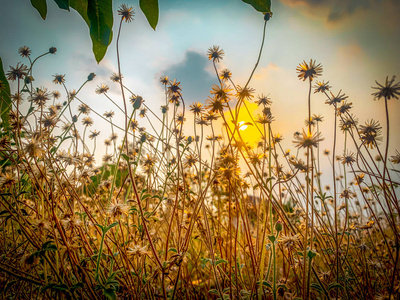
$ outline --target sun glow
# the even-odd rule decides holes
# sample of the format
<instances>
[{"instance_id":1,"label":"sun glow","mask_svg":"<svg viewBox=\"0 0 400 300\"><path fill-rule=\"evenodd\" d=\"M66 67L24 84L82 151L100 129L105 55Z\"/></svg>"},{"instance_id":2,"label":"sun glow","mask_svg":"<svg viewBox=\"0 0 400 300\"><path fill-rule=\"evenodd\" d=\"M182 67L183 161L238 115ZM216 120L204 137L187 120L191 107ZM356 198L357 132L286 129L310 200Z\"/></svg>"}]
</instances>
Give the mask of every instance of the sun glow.
<instances>
[{"instance_id":1,"label":"sun glow","mask_svg":"<svg viewBox=\"0 0 400 300\"><path fill-rule=\"evenodd\" d=\"M257 124L254 123L254 119L257 114L261 112L257 104L252 102L246 101L245 102L247 109L241 109L237 117L240 121L236 123L236 127L239 131L240 137L239 139L238 131L236 131L235 136L238 140L243 139L243 142L248 143L249 146L253 147L257 144L261 137L261 133L257 128ZM235 125L233 123L231 114L226 111L225 116L227 123L231 129L231 132L234 132Z\"/></svg>"},{"instance_id":2,"label":"sun glow","mask_svg":"<svg viewBox=\"0 0 400 300\"><path fill-rule=\"evenodd\" d=\"M238 122L238 126L239 130L243 131L246 130L248 126L245 121L240 121L242 122Z\"/></svg>"}]
</instances>

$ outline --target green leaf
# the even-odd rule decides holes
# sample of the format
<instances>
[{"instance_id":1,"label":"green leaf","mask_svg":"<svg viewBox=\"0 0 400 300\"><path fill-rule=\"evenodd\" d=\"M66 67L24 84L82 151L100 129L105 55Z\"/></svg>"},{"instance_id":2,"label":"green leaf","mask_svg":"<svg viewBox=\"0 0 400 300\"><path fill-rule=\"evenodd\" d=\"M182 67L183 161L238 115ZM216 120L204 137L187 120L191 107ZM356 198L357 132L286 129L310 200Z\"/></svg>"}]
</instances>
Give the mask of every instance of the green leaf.
<instances>
[{"instance_id":1,"label":"green leaf","mask_svg":"<svg viewBox=\"0 0 400 300\"><path fill-rule=\"evenodd\" d=\"M264 280L263 279L262 284L264 287L272 289L272 285L268 282Z\"/></svg>"},{"instance_id":2,"label":"green leaf","mask_svg":"<svg viewBox=\"0 0 400 300\"><path fill-rule=\"evenodd\" d=\"M241 0L244 2L251 5L256 10L263 13L270 13L271 11L271 0Z\"/></svg>"},{"instance_id":3,"label":"green leaf","mask_svg":"<svg viewBox=\"0 0 400 300\"><path fill-rule=\"evenodd\" d=\"M38 11L44 21L46 19L47 11L47 5L46 0L31 0L31 3L34 8Z\"/></svg>"},{"instance_id":4,"label":"green leaf","mask_svg":"<svg viewBox=\"0 0 400 300\"><path fill-rule=\"evenodd\" d=\"M229 262L223 259L221 259L215 262L216 267L217 266L222 263L227 263Z\"/></svg>"},{"instance_id":5,"label":"green leaf","mask_svg":"<svg viewBox=\"0 0 400 300\"><path fill-rule=\"evenodd\" d=\"M92 48L95 58L98 64L102 60L112 39L113 14L112 7L112 0L88 0L87 15L89 20L90 28L90 34L92 41Z\"/></svg>"},{"instance_id":6,"label":"green leaf","mask_svg":"<svg viewBox=\"0 0 400 300\"><path fill-rule=\"evenodd\" d=\"M9 111L11 107L11 100L9 96L10 94L10 87L5 75L1 58L0 59L0 90L0 110L1 118L3 122L3 128L8 127L9 123Z\"/></svg>"},{"instance_id":7,"label":"green leaf","mask_svg":"<svg viewBox=\"0 0 400 300\"><path fill-rule=\"evenodd\" d=\"M81 16L84 20L90 29L90 24L89 19L87 14L88 0L68 0L70 1L69 3L70 7L77 11Z\"/></svg>"},{"instance_id":8,"label":"green leaf","mask_svg":"<svg viewBox=\"0 0 400 300\"><path fill-rule=\"evenodd\" d=\"M120 223L117 222L115 222L111 224L106 228L105 232L106 232L112 228L118 225Z\"/></svg>"},{"instance_id":9,"label":"green leaf","mask_svg":"<svg viewBox=\"0 0 400 300\"><path fill-rule=\"evenodd\" d=\"M340 284L336 282L334 282L330 284L329 283L328 290L329 291L334 288L342 288L344 287Z\"/></svg>"},{"instance_id":10,"label":"green leaf","mask_svg":"<svg viewBox=\"0 0 400 300\"><path fill-rule=\"evenodd\" d=\"M140 7L142 11L145 15L151 27L155 30L158 22L159 17L159 13L158 0L140 0Z\"/></svg>"},{"instance_id":11,"label":"green leaf","mask_svg":"<svg viewBox=\"0 0 400 300\"><path fill-rule=\"evenodd\" d=\"M68 10L69 12L69 0L54 0L60 9Z\"/></svg>"}]
</instances>

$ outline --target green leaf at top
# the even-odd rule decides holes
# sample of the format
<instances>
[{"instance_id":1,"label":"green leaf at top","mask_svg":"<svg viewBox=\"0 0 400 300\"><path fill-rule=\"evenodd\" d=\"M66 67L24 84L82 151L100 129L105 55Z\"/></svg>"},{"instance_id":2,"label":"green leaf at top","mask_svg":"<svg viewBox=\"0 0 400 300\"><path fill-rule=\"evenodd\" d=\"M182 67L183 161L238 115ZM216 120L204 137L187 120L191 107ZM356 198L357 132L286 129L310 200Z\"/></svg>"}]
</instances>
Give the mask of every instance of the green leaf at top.
<instances>
[{"instance_id":1,"label":"green leaf at top","mask_svg":"<svg viewBox=\"0 0 400 300\"><path fill-rule=\"evenodd\" d=\"M0 113L2 121L3 122L2 127L4 128L8 127L9 123L9 111L11 107L11 100L9 96L10 94L10 87L5 75L1 58L0 59L0 109Z\"/></svg>"},{"instance_id":2,"label":"green leaf at top","mask_svg":"<svg viewBox=\"0 0 400 300\"><path fill-rule=\"evenodd\" d=\"M87 24L90 29L90 24L87 13L88 1L89 0L69 0L69 3L70 7L77 11L81 16Z\"/></svg>"},{"instance_id":3,"label":"green leaf at top","mask_svg":"<svg viewBox=\"0 0 400 300\"><path fill-rule=\"evenodd\" d=\"M87 15L89 20L90 28L90 34L92 41L92 47L95 58L98 63L102 60L112 39L113 14L112 7L112 0L88 0Z\"/></svg>"},{"instance_id":4,"label":"green leaf at top","mask_svg":"<svg viewBox=\"0 0 400 300\"><path fill-rule=\"evenodd\" d=\"M68 10L69 12L69 6L70 8L69 1L70 0L54 0L60 9Z\"/></svg>"},{"instance_id":5,"label":"green leaf at top","mask_svg":"<svg viewBox=\"0 0 400 300\"><path fill-rule=\"evenodd\" d=\"M140 0L140 7L142 11L145 15L151 27L155 30L158 22L159 17L159 13L158 0Z\"/></svg>"},{"instance_id":6,"label":"green leaf at top","mask_svg":"<svg viewBox=\"0 0 400 300\"><path fill-rule=\"evenodd\" d=\"M256 10L263 13L270 13L271 11L271 0L242 0L242 1L251 5Z\"/></svg>"},{"instance_id":7,"label":"green leaf at top","mask_svg":"<svg viewBox=\"0 0 400 300\"><path fill-rule=\"evenodd\" d=\"M38 11L44 21L46 19L47 11L47 5L46 0L31 0L31 3L34 8Z\"/></svg>"}]
</instances>

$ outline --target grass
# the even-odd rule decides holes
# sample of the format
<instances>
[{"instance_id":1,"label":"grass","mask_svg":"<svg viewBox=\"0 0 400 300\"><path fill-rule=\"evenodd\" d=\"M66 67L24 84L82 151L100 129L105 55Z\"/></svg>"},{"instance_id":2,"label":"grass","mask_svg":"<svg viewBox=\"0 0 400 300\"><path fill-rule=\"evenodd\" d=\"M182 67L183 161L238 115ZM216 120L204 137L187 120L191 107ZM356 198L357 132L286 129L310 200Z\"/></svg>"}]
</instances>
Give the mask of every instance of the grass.
<instances>
[{"instance_id":1,"label":"grass","mask_svg":"<svg viewBox=\"0 0 400 300\"><path fill-rule=\"evenodd\" d=\"M105 97L124 117L123 126L114 120L113 110L103 115L80 99L80 90L96 76L92 73L78 91L68 92L63 75L54 75L54 83L65 89L66 99L60 98L60 93L36 87L30 79L33 64L56 48L33 60L25 47L21 53L30 63L10 69L6 75L17 87L11 96L10 125L1 127L0 152L1 173L0 182L0 293L2 299L156 299L399 299L399 203L398 199L399 151L390 156L389 113L386 102L400 95L400 86L393 78L377 86L373 96L385 102L386 125L373 120L359 124L345 95L340 92L335 95L328 83L316 81L322 73L322 67L314 61L300 63L297 73L309 88L305 129L294 134L294 155L284 150L274 124L272 100L263 95L255 98L255 90L249 86L262 52L245 86L236 85L229 70L218 70L225 52L215 45L207 53L220 83L211 87L210 98L204 103L186 104L179 82L164 77L159 80L165 91L165 102L159 115L151 111L140 96L134 94L124 84L118 55L118 72L110 78L120 89L121 99L112 99L105 84L99 85L95 93ZM334 124L322 125L323 117L312 113L312 90L325 97L334 117ZM89 128L94 124L89 114L98 114L110 127L111 136L102 148L97 145L98 132ZM332 149L320 149L323 128L334 127ZM245 126L255 128L260 138L256 146L246 142ZM260 114L253 117L249 109L251 101L258 105ZM238 114L248 110L251 122L241 122ZM330 161L331 173L323 174L321 165L326 163ZM149 120L150 130L140 127L141 117ZM344 148L340 148L336 142L339 135L344 135ZM103 154L103 164L95 165L94 157ZM194 136L185 136L186 131L194 132ZM267 21L265 21L262 44L264 40ZM123 24L121 19L117 42ZM77 113L71 104L79 105ZM123 131L120 141L116 133Z\"/></svg>"}]
</instances>

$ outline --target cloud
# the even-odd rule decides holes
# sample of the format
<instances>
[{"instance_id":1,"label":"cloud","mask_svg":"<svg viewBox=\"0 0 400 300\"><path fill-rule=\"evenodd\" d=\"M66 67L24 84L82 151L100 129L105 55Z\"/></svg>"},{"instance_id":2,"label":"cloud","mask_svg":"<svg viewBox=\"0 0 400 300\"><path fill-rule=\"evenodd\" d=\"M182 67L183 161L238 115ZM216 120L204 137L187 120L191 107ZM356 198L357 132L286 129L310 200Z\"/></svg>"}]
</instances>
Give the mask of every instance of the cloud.
<instances>
[{"instance_id":1,"label":"cloud","mask_svg":"<svg viewBox=\"0 0 400 300\"><path fill-rule=\"evenodd\" d=\"M380 6L390 10L400 10L400 1L394 0L338 0L334 1L328 0L280 0L285 5L294 8L304 8L306 12L310 13L314 15L323 15L328 22L336 22L342 20L355 14L362 11L374 11L379 10Z\"/></svg>"},{"instance_id":2,"label":"cloud","mask_svg":"<svg viewBox=\"0 0 400 300\"><path fill-rule=\"evenodd\" d=\"M181 84L183 97L187 103L191 103L195 101L203 102L208 97L212 84L217 83L217 79L214 77L207 71L209 63L205 56L196 52L190 50L185 53L185 57L183 61L179 63L170 66L161 73L172 79L176 78Z\"/></svg>"}]
</instances>

